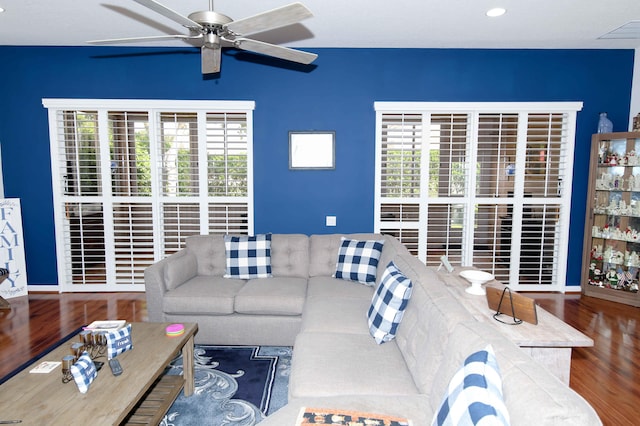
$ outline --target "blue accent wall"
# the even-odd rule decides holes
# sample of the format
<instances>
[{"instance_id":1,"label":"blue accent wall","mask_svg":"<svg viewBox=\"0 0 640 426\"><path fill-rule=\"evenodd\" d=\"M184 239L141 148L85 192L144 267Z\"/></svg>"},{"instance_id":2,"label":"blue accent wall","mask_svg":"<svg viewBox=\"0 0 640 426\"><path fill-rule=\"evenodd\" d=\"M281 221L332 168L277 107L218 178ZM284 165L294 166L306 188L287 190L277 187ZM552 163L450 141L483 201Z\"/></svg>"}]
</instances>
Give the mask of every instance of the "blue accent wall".
<instances>
[{"instance_id":1,"label":"blue accent wall","mask_svg":"<svg viewBox=\"0 0 640 426\"><path fill-rule=\"evenodd\" d=\"M282 233L337 233L373 231L374 189L375 101L584 101L584 108L578 115L567 285L579 285L588 169L590 136L596 129L599 111L607 111L614 124L614 131L627 131L634 59L634 50L496 50L452 49L308 49L320 55L313 67L293 65L232 50L224 52L220 78L202 78L198 49L109 47L4 47L0 47L0 139L5 196L21 198L29 285L56 285L57 279L47 113L41 98L118 98L255 100L254 126L255 231ZM289 171L288 166L288 132L292 130L332 130L336 132L336 169L332 171ZM337 227L326 228L325 215L337 215Z\"/></svg>"}]
</instances>

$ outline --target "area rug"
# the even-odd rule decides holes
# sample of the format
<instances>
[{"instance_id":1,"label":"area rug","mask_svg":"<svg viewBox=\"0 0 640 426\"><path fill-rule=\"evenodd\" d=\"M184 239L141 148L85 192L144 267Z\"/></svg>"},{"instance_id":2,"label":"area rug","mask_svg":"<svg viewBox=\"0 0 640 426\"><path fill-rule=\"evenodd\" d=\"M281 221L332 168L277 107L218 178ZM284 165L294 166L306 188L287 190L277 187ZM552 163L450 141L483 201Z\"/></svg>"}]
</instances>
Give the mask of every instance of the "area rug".
<instances>
[{"instance_id":1,"label":"area rug","mask_svg":"<svg viewBox=\"0 0 640 426\"><path fill-rule=\"evenodd\" d=\"M160 424L164 426L206 425L217 426L249 426L257 424L269 414L280 408L287 403L288 384L292 347L256 346L224 346L196 345L194 350L195 364L195 393L188 398L181 393L173 404ZM178 356L169 366L166 374L183 374L182 356Z\"/></svg>"}]
</instances>

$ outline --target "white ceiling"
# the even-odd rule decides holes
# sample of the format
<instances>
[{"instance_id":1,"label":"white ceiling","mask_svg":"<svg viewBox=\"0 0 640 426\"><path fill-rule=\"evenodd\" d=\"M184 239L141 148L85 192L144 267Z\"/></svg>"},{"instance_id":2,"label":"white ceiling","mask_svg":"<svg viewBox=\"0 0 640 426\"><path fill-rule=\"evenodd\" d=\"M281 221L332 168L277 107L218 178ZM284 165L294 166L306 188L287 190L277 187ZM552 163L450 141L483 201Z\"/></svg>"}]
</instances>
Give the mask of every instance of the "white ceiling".
<instances>
[{"instance_id":1,"label":"white ceiling","mask_svg":"<svg viewBox=\"0 0 640 426\"><path fill-rule=\"evenodd\" d=\"M640 30L629 39L598 39L603 35L633 20L640 20L640 0L394 0L347 0L339 1L317 0L301 0L313 12L314 17L294 25L250 37L290 47L464 48L640 48ZM173 34L187 34L187 29L131 0L0 0L4 13L0 13L0 45L37 45L84 46L88 40ZM213 9L234 19L243 18L290 3L295 0L216 0ZM208 10L208 0L157 0L162 4L186 16L193 11ZM508 13L498 18L488 18L484 12L495 6L505 7ZM153 46L185 46L182 40L158 43L134 44Z\"/></svg>"}]
</instances>

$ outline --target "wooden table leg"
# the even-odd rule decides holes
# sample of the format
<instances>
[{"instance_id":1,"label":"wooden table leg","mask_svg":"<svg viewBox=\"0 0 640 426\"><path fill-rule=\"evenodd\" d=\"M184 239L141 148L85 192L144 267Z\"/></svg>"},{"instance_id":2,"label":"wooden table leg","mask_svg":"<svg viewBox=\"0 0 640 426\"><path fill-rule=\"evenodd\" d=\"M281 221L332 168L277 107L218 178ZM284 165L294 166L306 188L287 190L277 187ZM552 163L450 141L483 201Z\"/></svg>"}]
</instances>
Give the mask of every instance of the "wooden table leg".
<instances>
[{"instance_id":1,"label":"wooden table leg","mask_svg":"<svg viewBox=\"0 0 640 426\"><path fill-rule=\"evenodd\" d=\"M194 380L194 339L192 335L185 344L183 348L183 374L185 382L184 385L184 396L191 396L194 392L195 385Z\"/></svg>"},{"instance_id":2,"label":"wooden table leg","mask_svg":"<svg viewBox=\"0 0 640 426\"><path fill-rule=\"evenodd\" d=\"M11 306L9 302L7 300L0 296L0 310L11 310Z\"/></svg>"},{"instance_id":3,"label":"wooden table leg","mask_svg":"<svg viewBox=\"0 0 640 426\"><path fill-rule=\"evenodd\" d=\"M0 297L0 310L11 310L11 306L9 302L1 296ZM4 282L7 277L8 279L9 273L8 269L0 268L0 283Z\"/></svg>"}]
</instances>

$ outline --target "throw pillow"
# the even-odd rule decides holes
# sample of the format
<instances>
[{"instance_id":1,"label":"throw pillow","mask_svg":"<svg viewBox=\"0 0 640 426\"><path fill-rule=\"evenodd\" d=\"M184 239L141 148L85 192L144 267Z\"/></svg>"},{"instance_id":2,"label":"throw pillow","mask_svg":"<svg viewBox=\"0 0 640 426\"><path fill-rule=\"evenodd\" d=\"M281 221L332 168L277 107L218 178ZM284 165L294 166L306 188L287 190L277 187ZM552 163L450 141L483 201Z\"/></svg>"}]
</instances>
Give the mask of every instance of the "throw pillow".
<instances>
[{"instance_id":1,"label":"throw pillow","mask_svg":"<svg viewBox=\"0 0 640 426\"><path fill-rule=\"evenodd\" d=\"M401 322L404 312L412 293L412 283L396 266L393 262L390 262L382 275L381 280L373 296L372 301L367 314L370 333L378 344L390 341L395 337L397 329Z\"/></svg>"},{"instance_id":2,"label":"throw pillow","mask_svg":"<svg viewBox=\"0 0 640 426\"><path fill-rule=\"evenodd\" d=\"M503 400L502 387L502 381L497 361L492 346L488 345L485 349L474 353L467 357L463 365L454 375L449 384L447 394L433 420L432 425L446 425L450 426L471 425L509 425L509 416Z\"/></svg>"},{"instance_id":3,"label":"throw pillow","mask_svg":"<svg viewBox=\"0 0 640 426\"><path fill-rule=\"evenodd\" d=\"M342 237L334 277L347 280L359 282L371 286L375 285L376 277L377 267L383 246L384 240L376 241L365 241L353 240Z\"/></svg>"},{"instance_id":4,"label":"throw pillow","mask_svg":"<svg viewBox=\"0 0 640 426\"><path fill-rule=\"evenodd\" d=\"M120 354L133 348L131 334L131 324L126 324L128 325L118 330L107 333L106 339L107 343L107 357L110 361L110 359L114 358Z\"/></svg>"},{"instance_id":5,"label":"throw pillow","mask_svg":"<svg viewBox=\"0 0 640 426\"><path fill-rule=\"evenodd\" d=\"M70 371L79 390L83 394L87 392L90 385L97 376L97 370L94 363L87 352L83 352L76 362L70 367Z\"/></svg>"},{"instance_id":6,"label":"throw pillow","mask_svg":"<svg viewBox=\"0 0 640 426\"><path fill-rule=\"evenodd\" d=\"M262 234L254 236L233 236L225 235L224 239L226 251L226 269L225 278L249 279L272 277L271 260L271 234Z\"/></svg>"}]
</instances>

